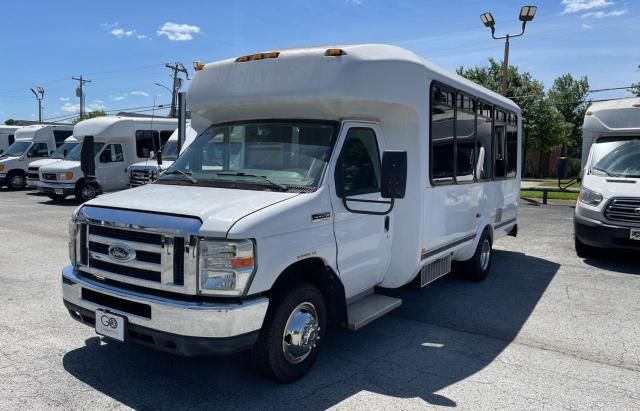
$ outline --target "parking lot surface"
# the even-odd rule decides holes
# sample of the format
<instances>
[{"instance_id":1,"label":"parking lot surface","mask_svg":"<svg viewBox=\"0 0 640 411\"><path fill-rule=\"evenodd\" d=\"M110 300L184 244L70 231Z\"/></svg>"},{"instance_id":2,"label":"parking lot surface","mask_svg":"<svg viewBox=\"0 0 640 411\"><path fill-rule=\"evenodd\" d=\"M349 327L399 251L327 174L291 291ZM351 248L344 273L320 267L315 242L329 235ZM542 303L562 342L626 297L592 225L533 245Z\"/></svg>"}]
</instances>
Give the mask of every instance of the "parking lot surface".
<instances>
[{"instance_id":1,"label":"parking lot surface","mask_svg":"<svg viewBox=\"0 0 640 411\"><path fill-rule=\"evenodd\" d=\"M227 357L183 358L132 345L104 342L89 328L72 320L63 306L60 285L60 269L68 263L67 221L76 203L56 204L30 191L13 192L2 189L0 193L0 409L80 409L113 408L158 409L326 409L422 409L436 407L471 409L503 408L640 409L640 256L609 253L586 261L574 255L571 206L541 206L524 202L521 207L519 236L497 242L491 275L484 283L471 283L450 275L421 290L406 288L390 291L404 300L401 308L357 332L340 331L331 336L311 373L295 384L285 385L262 378L253 371L247 353Z\"/></svg>"}]
</instances>

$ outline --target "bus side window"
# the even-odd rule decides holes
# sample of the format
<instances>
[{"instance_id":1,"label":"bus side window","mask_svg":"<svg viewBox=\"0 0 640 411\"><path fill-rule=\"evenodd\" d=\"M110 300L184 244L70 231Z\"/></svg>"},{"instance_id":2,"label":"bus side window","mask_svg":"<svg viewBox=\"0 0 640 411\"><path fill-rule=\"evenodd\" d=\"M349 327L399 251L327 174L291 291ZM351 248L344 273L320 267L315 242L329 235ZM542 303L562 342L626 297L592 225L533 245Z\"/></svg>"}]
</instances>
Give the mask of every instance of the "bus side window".
<instances>
[{"instance_id":1,"label":"bus side window","mask_svg":"<svg viewBox=\"0 0 640 411\"><path fill-rule=\"evenodd\" d=\"M518 130L517 125L517 115L513 113L508 113L507 123L506 142L506 174L507 178L515 178L517 174L517 157L518 141L517 134Z\"/></svg>"},{"instance_id":2,"label":"bus side window","mask_svg":"<svg viewBox=\"0 0 640 411\"><path fill-rule=\"evenodd\" d=\"M499 110L495 110L494 123L494 143L493 147L494 159L494 179L504 179L506 170L506 154L505 149L506 127L506 112Z\"/></svg>"},{"instance_id":3,"label":"bus side window","mask_svg":"<svg viewBox=\"0 0 640 411\"><path fill-rule=\"evenodd\" d=\"M476 146L477 150L476 167L476 175L478 181L485 181L491 179L492 159L492 107L485 103L479 101L477 112L477 133Z\"/></svg>"},{"instance_id":4,"label":"bus side window","mask_svg":"<svg viewBox=\"0 0 640 411\"><path fill-rule=\"evenodd\" d=\"M431 174L431 180L435 185L450 184L455 183L454 176L455 157L454 124L454 92L436 86L432 86L431 101L431 124L430 135L431 139L430 150Z\"/></svg>"},{"instance_id":5,"label":"bus side window","mask_svg":"<svg viewBox=\"0 0 640 411\"><path fill-rule=\"evenodd\" d=\"M475 138L475 125L476 121L475 116L475 100L464 94L458 93L457 97L456 112L456 179L457 183L474 182L474 175L476 155Z\"/></svg>"}]
</instances>

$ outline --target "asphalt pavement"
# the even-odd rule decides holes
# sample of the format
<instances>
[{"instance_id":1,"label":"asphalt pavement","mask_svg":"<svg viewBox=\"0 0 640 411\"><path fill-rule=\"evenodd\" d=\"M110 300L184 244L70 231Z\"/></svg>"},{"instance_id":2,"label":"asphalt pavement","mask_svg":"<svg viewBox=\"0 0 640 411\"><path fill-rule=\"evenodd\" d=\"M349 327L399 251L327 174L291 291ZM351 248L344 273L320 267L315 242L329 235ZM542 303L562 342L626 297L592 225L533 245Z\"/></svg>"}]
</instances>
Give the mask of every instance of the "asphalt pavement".
<instances>
[{"instance_id":1,"label":"asphalt pavement","mask_svg":"<svg viewBox=\"0 0 640 411\"><path fill-rule=\"evenodd\" d=\"M492 271L485 283L470 283L452 274L420 290L406 288L389 292L404 299L401 308L357 332L339 331L331 335L313 370L298 382L284 386L255 374L246 353L223 357L184 358L133 345L105 342L87 327L72 320L61 303L60 270L68 262L67 223L76 202L57 204L30 191L13 192L1 189L0 198L0 409L271 409L424 409L428 408L503 409L640 409L640 260L639 255L608 253L586 260L578 258L573 250L571 205L549 206L525 203L519 212L520 235L496 243Z\"/></svg>"}]
</instances>

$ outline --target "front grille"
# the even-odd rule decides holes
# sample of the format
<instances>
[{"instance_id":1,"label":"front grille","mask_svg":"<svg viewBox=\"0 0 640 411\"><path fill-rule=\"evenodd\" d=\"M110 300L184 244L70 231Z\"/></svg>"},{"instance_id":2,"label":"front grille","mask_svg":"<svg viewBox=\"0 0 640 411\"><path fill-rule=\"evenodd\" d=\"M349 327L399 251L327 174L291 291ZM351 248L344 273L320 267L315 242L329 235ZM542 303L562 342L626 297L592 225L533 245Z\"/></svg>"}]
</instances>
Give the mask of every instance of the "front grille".
<instances>
[{"instance_id":1,"label":"front grille","mask_svg":"<svg viewBox=\"0 0 640 411\"><path fill-rule=\"evenodd\" d=\"M57 175L54 173L43 173L42 176L43 180L52 181L58 180L57 179Z\"/></svg>"},{"instance_id":2,"label":"front grille","mask_svg":"<svg viewBox=\"0 0 640 411\"><path fill-rule=\"evenodd\" d=\"M96 269L134 278L150 281L159 282L161 281L161 273L159 272L142 269L118 264L111 263L91 258L89 260L89 266Z\"/></svg>"},{"instance_id":3,"label":"front grille","mask_svg":"<svg viewBox=\"0 0 640 411\"><path fill-rule=\"evenodd\" d=\"M640 224L640 198L615 198L610 201L605 210L605 216L608 220Z\"/></svg>"},{"instance_id":4,"label":"front grille","mask_svg":"<svg viewBox=\"0 0 640 411\"><path fill-rule=\"evenodd\" d=\"M27 177L30 179L39 179L38 168L36 167L29 167L27 173Z\"/></svg>"},{"instance_id":5,"label":"front grille","mask_svg":"<svg viewBox=\"0 0 640 411\"><path fill-rule=\"evenodd\" d=\"M131 241L148 244L161 245L162 243L162 234L149 233L138 231L132 231L102 226L91 225L89 229L89 234L105 237L127 241Z\"/></svg>"},{"instance_id":6,"label":"front grille","mask_svg":"<svg viewBox=\"0 0 640 411\"><path fill-rule=\"evenodd\" d=\"M174 283L177 285L184 285L184 258L185 250L184 243L184 238L177 237L174 241L173 265L174 269Z\"/></svg>"},{"instance_id":7,"label":"front grille","mask_svg":"<svg viewBox=\"0 0 640 411\"><path fill-rule=\"evenodd\" d=\"M147 169L138 169L132 168L130 171L130 186L139 186L147 184L152 182L157 179L157 174L155 171Z\"/></svg>"},{"instance_id":8,"label":"front grille","mask_svg":"<svg viewBox=\"0 0 640 411\"><path fill-rule=\"evenodd\" d=\"M146 262L156 264L161 264L161 254L152 252L136 250L136 260L142 262ZM106 255L108 255L109 246L107 244L91 241L89 243L89 249L90 251Z\"/></svg>"}]
</instances>

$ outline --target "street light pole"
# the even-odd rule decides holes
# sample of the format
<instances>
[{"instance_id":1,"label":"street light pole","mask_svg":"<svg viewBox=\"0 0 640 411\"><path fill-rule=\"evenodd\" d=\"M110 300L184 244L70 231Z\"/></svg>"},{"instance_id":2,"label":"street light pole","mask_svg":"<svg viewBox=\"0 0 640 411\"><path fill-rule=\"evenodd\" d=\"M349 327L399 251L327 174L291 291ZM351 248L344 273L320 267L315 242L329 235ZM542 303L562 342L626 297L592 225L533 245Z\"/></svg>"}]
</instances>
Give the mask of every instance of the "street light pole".
<instances>
[{"instance_id":1,"label":"street light pole","mask_svg":"<svg viewBox=\"0 0 640 411\"><path fill-rule=\"evenodd\" d=\"M30 89L35 96L38 102L38 122L42 124L42 99L43 101L45 91L43 87L40 86L35 89L32 88Z\"/></svg>"},{"instance_id":2,"label":"street light pole","mask_svg":"<svg viewBox=\"0 0 640 411\"><path fill-rule=\"evenodd\" d=\"M496 40L506 39L505 40L501 88L501 94L505 96L507 95L508 78L508 69L509 49L510 45L509 40L513 37L519 37L523 35L525 31L526 23L533 20L537 10L537 6L523 6L520 11L519 19L522 23L522 31L518 34L507 34L503 36L495 36L495 21L491 13L489 12L484 13L480 16L481 20L485 26L491 29L492 38Z\"/></svg>"}]
</instances>

